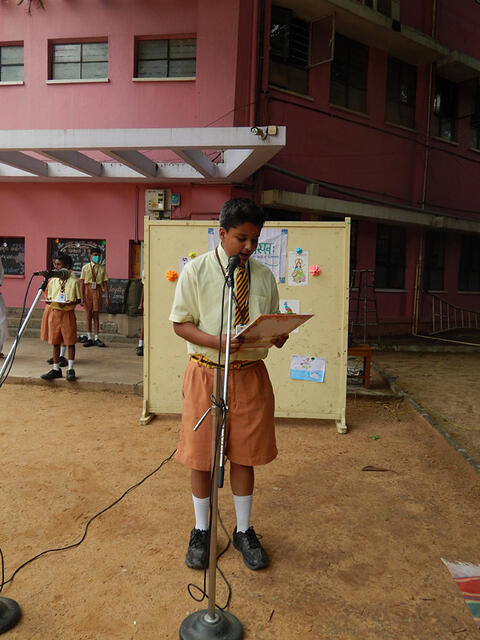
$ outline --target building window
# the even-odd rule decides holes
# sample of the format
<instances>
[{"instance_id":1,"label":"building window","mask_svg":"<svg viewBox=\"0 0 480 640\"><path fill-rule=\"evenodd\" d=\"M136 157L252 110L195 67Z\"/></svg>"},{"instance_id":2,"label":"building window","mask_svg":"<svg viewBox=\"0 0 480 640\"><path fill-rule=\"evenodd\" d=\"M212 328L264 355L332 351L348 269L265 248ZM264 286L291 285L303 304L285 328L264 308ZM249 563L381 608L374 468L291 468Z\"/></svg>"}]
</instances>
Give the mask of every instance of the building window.
<instances>
[{"instance_id":1,"label":"building window","mask_svg":"<svg viewBox=\"0 0 480 640\"><path fill-rule=\"evenodd\" d=\"M425 240L424 270L423 277L423 290L442 291L444 288L444 233L437 231L430 231L426 233Z\"/></svg>"},{"instance_id":2,"label":"building window","mask_svg":"<svg viewBox=\"0 0 480 640\"><path fill-rule=\"evenodd\" d=\"M136 40L136 62L135 77L140 78L196 78L196 39L192 38L179 39Z\"/></svg>"},{"instance_id":3,"label":"building window","mask_svg":"<svg viewBox=\"0 0 480 640\"><path fill-rule=\"evenodd\" d=\"M0 46L0 82L23 82L24 78L24 49L23 45L8 45L6 46Z\"/></svg>"},{"instance_id":4,"label":"building window","mask_svg":"<svg viewBox=\"0 0 480 640\"><path fill-rule=\"evenodd\" d=\"M360 112L366 112L367 73L368 65L368 47L339 34L335 34L335 44L334 59L331 65L330 100L332 104L345 107Z\"/></svg>"},{"instance_id":5,"label":"building window","mask_svg":"<svg viewBox=\"0 0 480 640\"><path fill-rule=\"evenodd\" d=\"M272 6L270 36L270 56L269 83L302 94L308 94L309 31L309 24L293 15L292 10L281 7Z\"/></svg>"},{"instance_id":6,"label":"building window","mask_svg":"<svg viewBox=\"0 0 480 640\"><path fill-rule=\"evenodd\" d=\"M51 79L56 80L81 80L104 79L108 79L108 42L84 42L82 43L53 44L51 51Z\"/></svg>"},{"instance_id":7,"label":"building window","mask_svg":"<svg viewBox=\"0 0 480 640\"><path fill-rule=\"evenodd\" d=\"M395 58L388 57L387 78L386 101L385 120L389 122L402 125L413 129L415 125L416 87L417 71L415 67Z\"/></svg>"},{"instance_id":8,"label":"building window","mask_svg":"<svg viewBox=\"0 0 480 640\"><path fill-rule=\"evenodd\" d=\"M364 0L364 5L371 8L388 17L391 17L392 13L392 0Z\"/></svg>"},{"instance_id":9,"label":"building window","mask_svg":"<svg viewBox=\"0 0 480 640\"><path fill-rule=\"evenodd\" d=\"M459 269L458 286L458 291L475 292L480 292L480 238L475 236L462 236L461 243L460 265Z\"/></svg>"},{"instance_id":10,"label":"building window","mask_svg":"<svg viewBox=\"0 0 480 640\"><path fill-rule=\"evenodd\" d=\"M437 76L436 81L436 86L434 98L433 129L432 128L433 135L451 141L455 139L455 123L457 116L458 88L456 84L445 79Z\"/></svg>"},{"instance_id":11,"label":"building window","mask_svg":"<svg viewBox=\"0 0 480 640\"><path fill-rule=\"evenodd\" d=\"M406 232L404 227L377 224L376 247L375 278L375 287L382 289L404 289L405 271L406 239Z\"/></svg>"},{"instance_id":12,"label":"building window","mask_svg":"<svg viewBox=\"0 0 480 640\"><path fill-rule=\"evenodd\" d=\"M472 87L472 113L470 123L470 146L474 149L480 150L480 80L476 79Z\"/></svg>"}]
</instances>

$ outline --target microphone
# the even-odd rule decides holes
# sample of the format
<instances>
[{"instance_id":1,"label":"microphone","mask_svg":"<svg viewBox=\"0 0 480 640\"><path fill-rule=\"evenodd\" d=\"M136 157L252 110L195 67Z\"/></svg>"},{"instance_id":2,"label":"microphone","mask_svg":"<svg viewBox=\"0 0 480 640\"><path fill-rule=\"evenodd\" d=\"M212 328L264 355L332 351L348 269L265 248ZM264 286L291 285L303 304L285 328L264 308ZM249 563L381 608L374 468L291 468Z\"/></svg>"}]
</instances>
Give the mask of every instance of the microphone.
<instances>
[{"instance_id":1,"label":"microphone","mask_svg":"<svg viewBox=\"0 0 480 640\"><path fill-rule=\"evenodd\" d=\"M232 276L234 271L239 265L241 261L239 256L237 255L233 255L229 257L228 262L227 271L227 275Z\"/></svg>"},{"instance_id":2,"label":"microphone","mask_svg":"<svg viewBox=\"0 0 480 640\"><path fill-rule=\"evenodd\" d=\"M46 278L57 277L61 279L66 280L70 277L70 271L64 268L59 270L46 270L34 272L33 275L42 276Z\"/></svg>"}]
</instances>

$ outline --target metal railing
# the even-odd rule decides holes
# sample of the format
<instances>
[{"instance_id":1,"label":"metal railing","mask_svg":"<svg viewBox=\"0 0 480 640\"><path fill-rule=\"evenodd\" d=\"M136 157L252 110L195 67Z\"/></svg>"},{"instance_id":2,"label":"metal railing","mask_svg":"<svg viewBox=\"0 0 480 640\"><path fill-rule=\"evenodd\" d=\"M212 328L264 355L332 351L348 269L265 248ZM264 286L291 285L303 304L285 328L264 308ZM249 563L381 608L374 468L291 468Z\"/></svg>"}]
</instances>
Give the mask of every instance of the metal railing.
<instances>
[{"instance_id":1,"label":"metal railing","mask_svg":"<svg viewBox=\"0 0 480 640\"><path fill-rule=\"evenodd\" d=\"M433 294L429 294L424 292L423 297L424 304L431 298L431 331L427 332L432 335L455 330L471 330L480 329L480 311L474 311L458 307L444 300ZM426 317L422 317L422 324L426 321Z\"/></svg>"}]
</instances>

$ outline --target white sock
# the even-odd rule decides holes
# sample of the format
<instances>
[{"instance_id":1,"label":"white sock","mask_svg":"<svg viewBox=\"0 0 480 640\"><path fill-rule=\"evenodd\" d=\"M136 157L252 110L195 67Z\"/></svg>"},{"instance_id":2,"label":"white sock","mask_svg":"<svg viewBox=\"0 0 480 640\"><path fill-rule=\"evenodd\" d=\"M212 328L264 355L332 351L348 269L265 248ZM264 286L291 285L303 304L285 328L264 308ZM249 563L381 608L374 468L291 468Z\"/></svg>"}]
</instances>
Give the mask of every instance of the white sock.
<instances>
[{"instance_id":1,"label":"white sock","mask_svg":"<svg viewBox=\"0 0 480 640\"><path fill-rule=\"evenodd\" d=\"M239 496L232 494L236 513L237 521L237 532L245 532L249 529L250 525L250 517L252 505L253 495L243 496Z\"/></svg>"},{"instance_id":2,"label":"white sock","mask_svg":"<svg viewBox=\"0 0 480 640\"><path fill-rule=\"evenodd\" d=\"M204 531L208 530L209 526L209 515L210 497L202 498L198 498L192 494L193 501L196 521L195 528Z\"/></svg>"},{"instance_id":3,"label":"white sock","mask_svg":"<svg viewBox=\"0 0 480 640\"><path fill-rule=\"evenodd\" d=\"M92 340L92 338L93 334L90 332L88 332L87 335L88 339L91 340Z\"/></svg>"},{"instance_id":4,"label":"white sock","mask_svg":"<svg viewBox=\"0 0 480 640\"><path fill-rule=\"evenodd\" d=\"M139 339L138 345L139 347L143 346L143 340L141 339Z\"/></svg>"},{"instance_id":5,"label":"white sock","mask_svg":"<svg viewBox=\"0 0 480 640\"><path fill-rule=\"evenodd\" d=\"M61 370L60 369L60 367L59 363L53 363L53 369L57 371Z\"/></svg>"},{"instance_id":6,"label":"white sock","mask_svg":"<svg viewBox=\"0 0 480 640\"><path fill-rule=\"evenodd\" d=\"M74 367L74 360L70 360L69 358L68 363L68 369L73 369Z\"/></svg>"},{"instance_id":7,"label":"white sock","mask_svg":"<svg viewBox=\"0 0 480 640\"><path fill-rule=\"evenodd\" d=\"M65 345L61 345L60 348L60 357L64 357L66 351L66 347Z\"/></svg>"},{"instance_id":8,"label":"white sock","mask_svg":"<svg viewBox=\"0 0 480 640\"><path fill-rule=\"evenodd\" d=\"M98 340L99 338L98 334L95 334L94 340Z\"/></svg>"}]
</instances>

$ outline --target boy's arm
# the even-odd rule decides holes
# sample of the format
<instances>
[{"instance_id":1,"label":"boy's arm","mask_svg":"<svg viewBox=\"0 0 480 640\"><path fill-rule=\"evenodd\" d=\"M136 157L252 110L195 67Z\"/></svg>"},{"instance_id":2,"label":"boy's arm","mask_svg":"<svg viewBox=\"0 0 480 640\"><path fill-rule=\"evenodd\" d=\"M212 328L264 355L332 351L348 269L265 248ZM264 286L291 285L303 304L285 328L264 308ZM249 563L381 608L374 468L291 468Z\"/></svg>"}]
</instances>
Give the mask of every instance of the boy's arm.
<instances>
[{"instance_id":1,"label":"boy's arm","mask_svg":"<svg viewBox=\"0 0 480 640\"><path fill-rule=\"evenodd\" d=\"M105 295L106 305L109 306L110 304L109 292L108 287L108 281L104 280L103 285Z\"/></svg>"},{"instance_id":2,"label":"boy's arm","mask_svg":"<svg viewBox=\"0 0 480 640\"><path fill-rule=\"evenodd\" d=\"M194 324L190 322L182 322L184 323L173 322L173 327L176 334L189 342L200 346L204 346L213 349L218 349L219 341L218 336L209 334L201 330ZM232 336L230 343L230 352L233 353L237 352L241 347L243 341L239 338ZM222 351L225 351L226 345L226 337L225 333L222 337Z\"/></svg>"}]
</instances>

